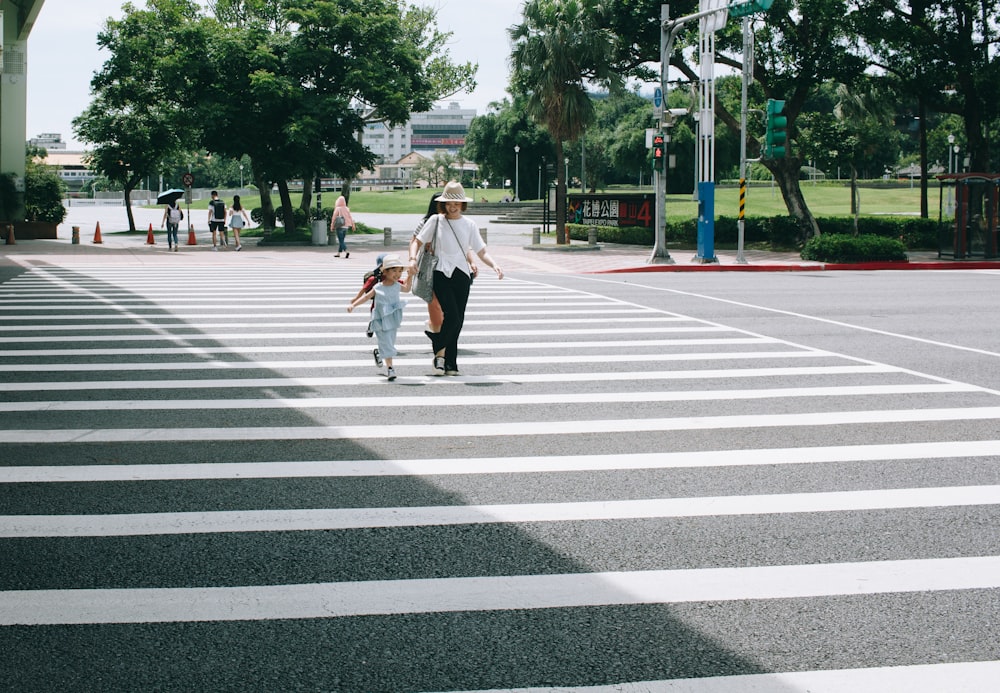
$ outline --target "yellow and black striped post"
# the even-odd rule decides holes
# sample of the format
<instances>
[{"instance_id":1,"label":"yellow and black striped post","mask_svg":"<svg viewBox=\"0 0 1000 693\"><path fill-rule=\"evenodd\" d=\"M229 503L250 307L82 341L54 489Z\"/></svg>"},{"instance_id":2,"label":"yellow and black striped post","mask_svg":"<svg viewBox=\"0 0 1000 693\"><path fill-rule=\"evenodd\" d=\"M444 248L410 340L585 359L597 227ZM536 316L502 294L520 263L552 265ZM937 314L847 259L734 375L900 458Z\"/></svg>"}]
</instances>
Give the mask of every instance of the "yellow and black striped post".
<instances>
[{"instance_id":1,"label":"yellow and black striped post","mask_svg":"<svg viewBox=\"0 0 1000 693\"><path fill-rule=\"evenodd\" d=\"M746 260L743 252L745 235L745 208L747 188L747 182L745 177L740 177L739 207L738 220L737 224L738 228L738 241L736 262L739 264L746 264Z\"/></svg>"}]
</instances>

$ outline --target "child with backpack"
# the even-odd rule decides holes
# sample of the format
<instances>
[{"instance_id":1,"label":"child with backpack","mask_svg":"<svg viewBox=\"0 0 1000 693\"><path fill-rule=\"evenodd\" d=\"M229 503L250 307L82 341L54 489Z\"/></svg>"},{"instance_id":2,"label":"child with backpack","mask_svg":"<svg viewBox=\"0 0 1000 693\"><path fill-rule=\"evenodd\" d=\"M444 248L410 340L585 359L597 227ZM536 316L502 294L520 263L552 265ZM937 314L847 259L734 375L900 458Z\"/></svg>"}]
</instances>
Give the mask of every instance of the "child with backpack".
<instances>
[{"instance_id":1,"label":"child with backpack","mask_svg":"<svg viewBox=\"0 0 1000 693\"><path fill-rule=\"evenodd\" d=\"M402 322L403 310L406 302L401 297L401 292L410 292L412 276L408 273L405 281L401 281L404 266L398 255L392 254L383 257L381 264L381 279L370 289L355 298L348 306L347 311L352 313L354 308L370 300L375 300L369 327L377 338L378 346L373 353L377 367L381 368L384 362L386 369L386 376L389 381L393 381L397 378L393 366L393 358L398 353L395 346L397 331Z\"/></svg>"},{"instance_id":2,"label":"child with backpack","mask_svg":"<svg viewBox=\"0 0 1000 693\"><path fill-rule=\"evenodd\" d=\"M376 265L374 269L365 273L363 285L356 295L354 301L360 298L382 280L382 261L386 254L382 253L376 257ZM370 338L373 336L373 331L371 321L370 321L365 335ZM374 311L374 299L372 299L370 312ZM378 357L375 362L379 362Z\"/></svg>"}]
</instances>

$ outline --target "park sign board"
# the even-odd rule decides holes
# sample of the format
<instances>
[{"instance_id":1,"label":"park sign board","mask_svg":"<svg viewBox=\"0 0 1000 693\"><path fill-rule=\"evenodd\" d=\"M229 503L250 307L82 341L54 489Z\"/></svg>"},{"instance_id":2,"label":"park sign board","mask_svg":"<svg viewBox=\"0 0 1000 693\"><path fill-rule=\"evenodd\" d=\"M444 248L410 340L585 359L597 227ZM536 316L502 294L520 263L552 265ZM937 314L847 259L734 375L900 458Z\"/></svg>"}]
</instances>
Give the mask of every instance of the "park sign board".
<instances>
[{"instance_id":1,"label":"park sign board","mask_svg":"<svg viewBox=\"0 0 1000 693\"><path fill-rule=\"evenodd\" d=\"M604 227L640 227L652 229L654 225L655 197L654 193L588 194L571 194L567 195L567 222L581 225Z\"/></svg>"},{"instance_id":2,"label":"park sign board","mask_svg":"<svg viewBox=\"0 0 1000 693\"><path fill-rule=\"evenodd\" d=\"M733 3L729 5L728 10L729 16L738 18L769 10L774 0L741 0L743 1Z\"/></svg>"}]
</instances>

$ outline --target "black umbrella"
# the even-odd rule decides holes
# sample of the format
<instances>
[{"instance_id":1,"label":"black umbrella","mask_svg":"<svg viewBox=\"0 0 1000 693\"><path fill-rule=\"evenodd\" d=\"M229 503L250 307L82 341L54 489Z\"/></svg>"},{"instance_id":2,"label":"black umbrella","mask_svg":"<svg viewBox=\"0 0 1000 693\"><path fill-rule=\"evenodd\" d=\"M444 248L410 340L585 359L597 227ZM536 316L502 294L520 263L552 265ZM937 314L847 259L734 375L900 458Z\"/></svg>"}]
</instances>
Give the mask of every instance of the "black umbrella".
<instances>
[{"instance_id":1,"label":"black umbrella","mask_svg":"<svg viewBox=\"0 0 1000 693\"><path fill-rule=\"evenodd\" d=\"M157 204L169 204L174 202L184 195L185 191L181 189L170 189L159 194L157 198Z\"/></svg>"}]
</instances>

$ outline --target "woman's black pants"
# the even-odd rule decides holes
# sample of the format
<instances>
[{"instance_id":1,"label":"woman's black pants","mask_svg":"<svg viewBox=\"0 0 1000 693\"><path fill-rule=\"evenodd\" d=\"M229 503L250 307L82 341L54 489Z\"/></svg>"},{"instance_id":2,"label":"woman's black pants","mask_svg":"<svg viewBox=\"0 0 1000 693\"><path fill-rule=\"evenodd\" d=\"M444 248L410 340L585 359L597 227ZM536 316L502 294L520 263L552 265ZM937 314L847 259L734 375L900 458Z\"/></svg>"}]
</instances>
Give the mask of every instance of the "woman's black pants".
<instances>
[{"instance_id":1,"label":"woman's black pants","mask_svg":"<svg viewBox=\"0 0 1000 693\"><path fill-rule=\"evenodd\" d=\"M434 271L433 290L440 303L444 318L440 331L432 336L432 346L436 355L443 348L446 366L457 366L458 341L463 325L472 282L470 276L455 268L450 278L438 271Z\"/></svg>"}]
</instances>

